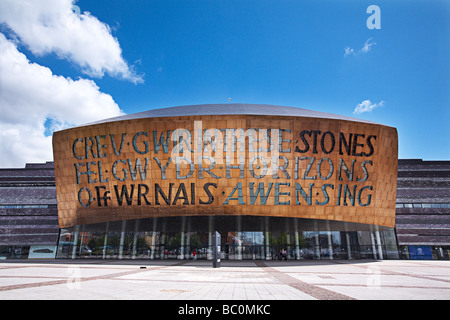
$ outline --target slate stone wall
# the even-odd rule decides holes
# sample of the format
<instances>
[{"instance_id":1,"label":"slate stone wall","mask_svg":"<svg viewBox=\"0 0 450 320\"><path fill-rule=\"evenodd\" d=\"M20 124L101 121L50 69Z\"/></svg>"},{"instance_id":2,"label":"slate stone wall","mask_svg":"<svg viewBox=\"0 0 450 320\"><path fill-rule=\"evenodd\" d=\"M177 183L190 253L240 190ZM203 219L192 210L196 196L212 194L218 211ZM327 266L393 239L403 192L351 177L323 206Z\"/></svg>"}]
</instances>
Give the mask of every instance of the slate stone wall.
<instances>
[{"instance_id":1,"label":"slate stone wall","mask_svg":"<svg viewBox=\"0 0 450 320\"><path fill-rule=\"evenodd\" d=\"M450 161L425 161L418 159L409 159L407 160L399 160L398 167L398 175L396 217L396 228L399 245L425 245L446 246L450 245Z\"/></svg>"},{"instance_id":2,"label":"slate stone wall","mask_svg":"<svg viewBox=\"0 0 450 320\"><path fill-rule=\"evenodd\" d=\"M38 245L56 245L59 232L58 221L58 213L56 199L56 193L53 162L38 164L27 164L25 168L9 169L0 169L0 245L13 245L17 246Z\"/></svg>"}]
</instances>

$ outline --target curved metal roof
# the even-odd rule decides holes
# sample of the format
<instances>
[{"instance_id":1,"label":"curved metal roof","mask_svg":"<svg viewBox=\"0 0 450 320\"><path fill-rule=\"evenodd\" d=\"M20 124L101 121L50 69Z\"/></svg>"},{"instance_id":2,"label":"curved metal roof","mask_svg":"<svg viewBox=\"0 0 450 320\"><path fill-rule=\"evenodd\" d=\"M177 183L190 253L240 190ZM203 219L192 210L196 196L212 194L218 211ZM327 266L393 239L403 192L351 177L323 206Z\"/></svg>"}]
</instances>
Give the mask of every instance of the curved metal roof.
<instances>
[{"instance_id":1,"label":"curved metal roof","mask_svg":"<svg viewBox=\"0 0 450 320\"><path fill-rule=\"evenodd\" d=\"M294 107L260 104L225 103L225 104L209 104L191 105L154 109L142 112L115 117L102 120L87 124L85 125L90 125L118 121L146 118L168 117L179 116L212 115L260 115L283 116L306 117L331 119L351 121L375 124L379 123L340 115Z\"/></svg>"}]
</instances>

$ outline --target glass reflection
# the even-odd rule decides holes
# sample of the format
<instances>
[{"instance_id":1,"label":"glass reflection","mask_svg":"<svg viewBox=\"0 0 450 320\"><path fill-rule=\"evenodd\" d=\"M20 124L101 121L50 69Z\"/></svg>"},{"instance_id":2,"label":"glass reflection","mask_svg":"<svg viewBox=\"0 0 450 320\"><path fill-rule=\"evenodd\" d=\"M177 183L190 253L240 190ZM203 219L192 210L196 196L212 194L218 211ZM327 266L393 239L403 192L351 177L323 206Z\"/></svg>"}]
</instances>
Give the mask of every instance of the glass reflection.
<instances>
[{"instance_id":1,"label":"glass reflection","mask_svg":"<svg viewBox=\"0 0 450 320\"><path fill-rule=\"evenodd\" d=\"M287 218L249 217L230 218L225 216L205 217L161 218L121 221L72 227L61 229L58 247L57 258L82 259L185 259L206 260L212 259L212 234L216 229L222 235L221 254L223 260L277 260L324 259L399 259L394 229L340 222Z\"/></svg>"}]
</instances>

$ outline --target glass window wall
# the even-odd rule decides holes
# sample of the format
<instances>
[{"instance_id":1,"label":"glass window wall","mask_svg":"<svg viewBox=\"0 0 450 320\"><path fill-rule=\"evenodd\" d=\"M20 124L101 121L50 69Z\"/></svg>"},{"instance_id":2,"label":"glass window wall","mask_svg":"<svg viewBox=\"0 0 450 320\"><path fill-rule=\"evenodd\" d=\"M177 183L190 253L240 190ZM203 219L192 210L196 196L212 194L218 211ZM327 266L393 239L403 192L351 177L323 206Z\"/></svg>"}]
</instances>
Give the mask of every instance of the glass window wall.
<instances>
[{"instance_id":1,"label":"glass window wall","mask_svg":"<svg viewBox=\"0 0 450 320\"><path fill-rule=\"evenodd\" d=\"M342 222L287 218L257 217L240 216L234 217L220 216L161 218L121 221L61 229L58 249L57 258L108 259L212 259L212 233L217 230L221 235L221 258L225 260L288 260L313 259L398 259L397 244L394 229Z\"/></svg>"}]
</instances>

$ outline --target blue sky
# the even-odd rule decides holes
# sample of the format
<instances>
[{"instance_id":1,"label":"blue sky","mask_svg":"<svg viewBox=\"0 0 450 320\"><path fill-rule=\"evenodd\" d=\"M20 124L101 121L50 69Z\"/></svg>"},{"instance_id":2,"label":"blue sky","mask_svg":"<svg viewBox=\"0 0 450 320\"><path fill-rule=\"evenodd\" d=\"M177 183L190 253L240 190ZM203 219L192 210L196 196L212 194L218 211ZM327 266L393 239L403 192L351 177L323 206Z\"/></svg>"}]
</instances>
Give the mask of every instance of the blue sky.
<instances>
[{"instance_id":1,"label":"blue sky","mask_svg":"<svg viewBox=\"0 0 450 320\"><path fill-rule=\"evenodd\" d=\"M123 59L130 69L120 69L122 76L107 71L99 75L73 59L70 53L62 54L62 49L37 50L38 44L24 40L27 35L5 17L1 31L9 41L15 40L17 48L30 62L50 69L54 77L91 80L101 97L109 96L122 111L128 114L155 108L206 103L228 103L228 97L234 103L257 103L292 106L339 114L373 121L397 128L399 135L399 158L421 158L427 160L450 160L450 62L450 1L372 1L236 0L107 0L80 0L74 3L80 10L80 14L88 13L109 27L110 35L117 39ZM381 29L369 29L365 23L371 15L365 12L370 5L377 5L381 11ZM70 124L72 119L66 119L47 110L43 123ZM373 110L354 114L357 104L375 107ZM104 111L99 117L106 118L115 115ZM48 137L49 127L45 131Z\"/></svg>"}]
</instances>

